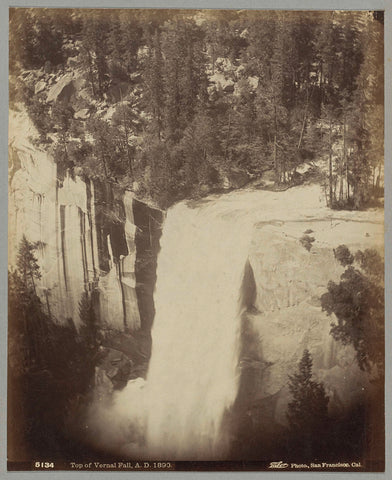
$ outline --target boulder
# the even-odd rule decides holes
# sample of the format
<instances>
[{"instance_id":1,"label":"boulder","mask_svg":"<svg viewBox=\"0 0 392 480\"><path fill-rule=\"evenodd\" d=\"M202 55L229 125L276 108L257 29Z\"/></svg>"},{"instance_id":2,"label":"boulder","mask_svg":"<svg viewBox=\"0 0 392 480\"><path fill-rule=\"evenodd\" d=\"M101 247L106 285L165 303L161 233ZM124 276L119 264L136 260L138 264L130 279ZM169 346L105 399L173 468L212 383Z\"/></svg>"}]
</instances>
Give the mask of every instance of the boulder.
<instances>
[{"instance_id":1,"label":"boulder","mask_svg":"<svg viewBox=\"0 0 392 480\"><path fill-rule=\"evenodd\" d=\"M31 89L35 88L36 81L36 77L34 73L35 72L29 72L24 78L23 76L23 81L26 86L28 86L29 89Z\"/></svg>"},{"instance_id":2,"label":"boulder","mask_svg":"<svg viewBox=\"0 0 392 480\"><path fill-rule=\"evenodd\" d=\"M60 78L50 90L47 97L47 103L54 102L61 100L69 101L72 94L74 93L75 89L73 82L73 77L70 75L65 75Z\"/></svg>"},{"instance_id":3,"label":"boulder","mask_svg":"<svg viewBox=\"0 0 392 480\"><path fill-rule=\"evenodd\" d=\"M135 367L148 359L151 340L150 335L143 335L143 333L138 331L132 335L128 333L121 332L104 341L102 345L105 348L113 349L123 354L132 361Z\"/></svg>"},{"instance_id":4,"label":"boulder","mask_svg":"<svg viewBox=\"0 0 392 480\"><path fill-rule=\"evenodd\" d=\"M88 108L84 108L86 109L82 109L76 112L75 111L74 118L77 119L85 120L88 119L90 117L90 113Z\"/></svg>"},{"instance_id":5,"label":"boulder","mask_svg":"<svg viewBox=\"0 0 392 480\"><path fill-rule=\"evenodd\" d=\"M36 83L34 93L37 94L43 91L46 87L46 83L44 81L40 81Z\"/></svg>"},{"instance_id":6,"label":"boulder","mask_svg":"<svg viewBox=\"0 0 392 480\"><path fill-rule=\"evenodd\" d=\"M45 63L44 68L44 72L48 74L50 74L52 71L52 65L50 61L48 59Z\"/></svg>"},{"instance_id":7,"label":"boulder","mask_svg":"<svg viewBox=\"0 0 392 480\"><path fill-rule=\"evenodd\" d=\"M101 347L100 356L97 367L99 370L104 372L106 377L109 378L113 385L113 389L121 389L127 384L132 368L132 361L121 351L108 347Z\"/></svg>"},{"instance_id":8,"label":"boulder","mask_svg":"<svg viewBox=\"0 0 392 480\"><path fill-rule=\"evenodd\" d=\"M83 77L79 76L75 77L74 76L73 83L74 86L76 91L78 92L84 88L86 87L87 81Z\"/></svg>"},{"instance_id":9,"label":"boulder","mask_svg":"<svg viewBox=\"0 0 392 480\"><path fill-rule=\"evenodd\" d=\"M223 87L223 91L226 93L233 93L234 91L234 83L228 83Z\"/></svg>"}]
</instances>

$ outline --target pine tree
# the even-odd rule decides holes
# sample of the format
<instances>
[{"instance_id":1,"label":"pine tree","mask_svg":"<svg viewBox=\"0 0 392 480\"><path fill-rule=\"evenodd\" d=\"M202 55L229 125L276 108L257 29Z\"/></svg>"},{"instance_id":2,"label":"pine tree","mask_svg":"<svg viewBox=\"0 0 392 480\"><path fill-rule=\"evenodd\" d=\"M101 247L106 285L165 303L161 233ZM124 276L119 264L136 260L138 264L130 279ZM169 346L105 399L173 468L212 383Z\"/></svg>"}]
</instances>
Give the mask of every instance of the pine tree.
<instances>
[{"instance_id":1,"label":"pine tree","mask_svg":"<svg viewBox=\"0 0 392 480\"><path fill-rule=\"evenodd\" d=\"M110 59L109 68L111 79L112 81L127 80L127 72L124 63L124 57L125 51L123 43L123 27L117 12L111 14L109 23L107 49L108 56Z\"/></svg>"},{"instance_id":2,"label":"pine tree","mask_svg":"<svg viewBox=\"0 0 392 480\"><path fill-rule=\"evenodd\" d=\"M68 429L77 419L77 413L84 395L91 389L94 372L95 345L81 341L71 319L68 325L63 325L45 313L42 303L34 291L32 280L40 277L38 264L33 252L36 245L29 242L23 237L20 246L16 271L9 272L8 312L9 317L8 342L9 362L8 379L13 400L9 405L10 414L17 428L12 427L14 450L24 444L31 452L39 445L41 451L52 458L68 447L69 441L66 437L69 433Z\"/></svg>"},{"instance_id":3,"label":"pine tree","mask_svg":"<svg viewBox=\"0 0 392 480\"><path fill-rule=\"evenodd\" d=\"M150 124L150 128L160 142L163 126L163 107L165 98L163 94L163 63L160 34L158 30L151 32L147 29L145 33L147 38L147 46L148 52L143 64L143 81L145 90L148 95L144 95L145 105L146 111L152 116Z\"/></svg>"},{"instance_id":4,"label":"pine tree","mask_svg":"<svg viewBox=\"0 0 392 480\"><path fill-rule=\"evenodd\" d=\"M135 152L135 147L132 143L131 136L136 134L140 128L134 106L131 107L129 104L121 103L116 109L112 118L112 126L117 127L120 146L122 146L126 155L126 160L129 177L133 179L133 168Z\"/></svg>"},{"instance_id":5,"label":"pine tree","mask_svg":"<svg viewBox=\"0 0 392 480\"><path fill-rule=\"evenodd\" d=\"M178 28L179 30L180 21L169 25L164 31L162 37L162 53L165 60L163 64L164 94L164 115L165 137L170 141L177 143L182 135L180 131L183 124L183 115L181 111L181 96L180 83L182 79L181 64L182 59L180 58L179 51L180 38Z\"/></svg>"},{"instance_id":6,"label":"pine tree","mask_svg":"<svg viewBox=\"0 0 392 480\"><path fill-rule=\"evenodd\" d=\"M79 317L81 321L80 334L84 341L87 348L95 348L97 343L98 323L95 314L91 297L87 291L84 291L81 297L79 304Z\"/></svg>"},{"instance_id":7,"label":"pine tree","mask_svg":"<svg viewBox=\"0 0 392 480\"><path fill-rule=\"evenodd\" d=\"M90 83L93 95L95 97L103 98L103 95L108 85L108 80L107 47L108 25L104 16L98 12L86 11L83 18L81 58L81 62L87 73L87 76Z\"/></svg>"},{"instance_id":8,"label":"pine tree","mask_svg":"<svg viewBox=\"0 0 392 480\"><path fill-rule=\"evenodd\" d=\"M22 68L34 68L41 67L48 61L55 65L57 65L63 62L63 54L62 50L63 40L61 33L57 29L53 22L53 16L50 10L42 9L38 12L33 8L19 8L15 9L11 9L10 22L11 26L10 31L10 66L14 68L19 61Z\"/></svg>"},{"instance_id":9,"label":"pine tree","mask_svg":"<svg viewBox=\"0 0 392 480\"><path fill-rule=\"evenodd\" d=\"M319 435L326 423L328 418L328 400L323 384L312 380L312 358L308 350L305 349L296 373L289 377L289 389L292 396L292 400L288 405L288 409L287 416L290 430L295 434L311 438L315 435Z\"/></svg>"},{"instance_id":10,"label":"pine tree","mask_svg":"<svg viewBox=\"0 0 392 480\"><path fill-rule=\"evenodd\" d=\"M34 254L36 247L33 243L29 242L25 236L23 235L20 243L17 258L17 271L21 279L26 290L27 291L31 290L36 294L36 280L41 278L40 268L38 264L38 261Z\"/></svg>"}]
</instances>

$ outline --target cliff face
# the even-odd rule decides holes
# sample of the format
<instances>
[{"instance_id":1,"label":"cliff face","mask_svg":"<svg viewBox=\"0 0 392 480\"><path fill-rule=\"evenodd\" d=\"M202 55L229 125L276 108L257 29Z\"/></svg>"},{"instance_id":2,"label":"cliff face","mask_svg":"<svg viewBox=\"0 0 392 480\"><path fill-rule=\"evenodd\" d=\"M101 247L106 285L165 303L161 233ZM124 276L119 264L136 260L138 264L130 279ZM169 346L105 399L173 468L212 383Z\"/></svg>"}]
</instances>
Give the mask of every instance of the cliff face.
<instances>
[{"instance_id":1,"label":"cliff face","mask_svg":"<svg viewBox=\"0 0 392 480\"><path fill-rule=\"evenodd\" d=\"M56 166L50 155L33 146L29 138L34 135L34 128L22 114L11 113L10 126L9 251L9 264L15 265L19 241L24 234L30 242L38 242L37 255L42 277L37 291L50 314L63 323L70 317L79 326L79 304L82 292L86 290L91 292L95 310L101 322L117 329L130 331L150 329L154 312L152 295L163 212L134 199L131 193L120 189L114 185L90 181L68 175L62 180L58 179Z\"/></svg>"},{"instance_id":2,"label":"cliff face","mask_svg":"<svg viewBox=\"0 0 392 480\"><path fill-rule=\"evenodd\" d=\"M327 285L330 280L337 282L344 270L334 257L333 249L344 242L354 253L357 249L375 248L382 252L383 242L382 222L377 223L377 213L372 217L364 212L340 212L336 217L291 221L279 221L255 224L249 258L250 274L245 276L244 287L247 293L247 311L243 317L242 380L239 397L240 402L247 410L269 404L273 418L279 423L285 424L287 405L290 400L288 385L288 376L294 373L305 349L309 350L313 359L313 372L315 380L323 382L329 399L329 411L332 416L343 416L353 406L364 400L372 388L369 375L359 369L353 348L334 341L330 334L330 325L336 320L321 310L320 297L327 289ZM316 239L311 250L307 251L299 240L308 229L312 230L311 235Z\"/></svg>"}]
</instances>

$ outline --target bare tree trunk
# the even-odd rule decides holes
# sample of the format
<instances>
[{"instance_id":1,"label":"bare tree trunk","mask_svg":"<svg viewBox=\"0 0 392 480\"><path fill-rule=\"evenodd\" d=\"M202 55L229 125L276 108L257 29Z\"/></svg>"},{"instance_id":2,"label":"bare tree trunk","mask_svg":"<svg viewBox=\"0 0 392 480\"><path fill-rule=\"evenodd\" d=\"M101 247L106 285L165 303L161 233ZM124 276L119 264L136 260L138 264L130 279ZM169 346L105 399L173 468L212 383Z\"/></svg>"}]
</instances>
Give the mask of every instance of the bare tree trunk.
<instances>
[{"instance_id":1,"label":"bare tree trunk","mask_svg":"<svg viewBox=\"0 0 392 480\"><path fill-rule=\"evenodd\" d=\"M347 195L346 197L348 201L350 197L349 190L349 176L348 161L346 149L346 118L344 113L343 120L343 163L345 166L345 174L347 189Z\"/></svg>"},{"instance_id":2,"label":"bare tree trunk","mask_svg":"<svg viewBox=\"0 0 392 480\"><path fill-rule=\"evenodd\" d=\"M92 66L92 59L90 50L86 49L88 55L89 71L90 81L92 88L93 96L96 97L96 91L94 81Z\"/></svg>"},{"instance_id":3,"label":"bare tree trunk","mask_svg":"<svg viewBox=\"0 0 392 480\"><path fill-rule=\"evenodd\" d=\"M333 182L332 161L332 119L330 119L329 132L329 189L330 207L332 208L334 202L333 197Z\"/></svg>"},{"instance_id":4,"label":"bare tree trunk","mask_svg":"<svg viewBox=\"0 0 392 480\"><path fill-rule=\"evenodd\" d=\"M231 106L229 112L228 125L228 129L226 138L225 153L225 159L227 165L228 159L228 155L230 138L231 122Z\"/></svg>"},{"instance_id":5,"label":"bare tree trunk","mask_svg":"<svg viewBox=\"0 0 392 480\"><path fill-rule=\"evenodd\" d=\"M104 155L102 154L101 156L102 164L104 168L104 171L106 180L108 180L108 172L107 163Z\"/></svg>"},{"instance_id":6,"label":"bare tree trunk","mask_svg":"<svg viewBox=\"0 0 392 480\"><path fill-rule=\"evenodd\" d=\"M45 295L47 307L49 319L50 318L52 317L51 312L49 300L49 293L47 289L45 291Z\"/></svg>"},{"instance_id":7,"label":"bare tree trunk","mask_svg":"<svg viewBox=\"0 0 392 480\"><path fill-rule=\"evenodd\" d=\"M343 153L339 159L339 202L342 202L343 200L343 186L344 166L344 151ZM344 137L344 132L343 135Z\"/></svg>"},{"instance_id":8,"label":"bare tree trunk","mask_svg":"<svg viewBox=\"0 0 392 480\"><path fill-rule=\"evenodd\" d=\"M274 135L273 154L273 161L275 173L279 183L280 181L280 174L277 163L277 151L276 138L276 134Z\"/></svg>"},{"instance_id":9,"label":"bare tree trunk","mask_svg":"<svg viewBox=\"0 0 392 480\"><path fill-rule=\"evenodd\" d=\"M306 100L305 108L304 115L300 136L297 147L297 150L299 150L301 146L302 141L305 128L306 124L308 110L309 100L309 91L307 87Z\"/></svg>"},{"instance_id":10,"label":"bare tree trunk","mask_svg":"<svg viewBox=\"0 0 392 480\"><path fill-rule=\"evenodd\" d=\"M273 155L274 167L275 171L278 181L278 183L281 183L281 176L282 174L280 166L278 161L277 154L277 136L278 132L277 121L277 112L276 103L275 101L274 110L274 122L275 126L274 143L274 151Z\"/></svg>"}]
</instances>

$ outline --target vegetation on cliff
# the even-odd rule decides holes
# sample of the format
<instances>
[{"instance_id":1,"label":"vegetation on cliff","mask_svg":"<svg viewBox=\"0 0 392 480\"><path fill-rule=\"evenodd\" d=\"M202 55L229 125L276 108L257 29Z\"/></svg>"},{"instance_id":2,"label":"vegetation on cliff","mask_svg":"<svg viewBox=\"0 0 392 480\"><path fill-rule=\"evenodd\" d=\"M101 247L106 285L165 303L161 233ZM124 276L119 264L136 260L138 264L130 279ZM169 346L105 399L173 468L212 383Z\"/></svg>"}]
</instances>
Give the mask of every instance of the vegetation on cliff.
<instances>
[{"instance_id":1,"label":"vegetation on cliff","mask_svg":"<svg viewBox=\"0 0 392 480\"><path fill-rule=\"evenodd\" d=\"M94 373L96 349L96 339L92 335L91 325L86 322L78 333L71 319L67 325L61 325L51 315L48 291L46 305L38 298L36 281L40 276L40 271L35 254L36 246L23 237L20 244L17 267L8 274L8 308L9 314L8 341L8 416L9 460L20 459L25 450L28 456L45 454L54 458L65 458L79 450L80 430L72 448L68 443L77 425L83 406L94 380ZM82 301L81 307L86 314L86 300Z\"/></svg>"},{"instance_id":2,"label":"vegetation on cliff","mask_svg":"<svg viewBox=\"0 0 392 480\"><path fill-rule=\"evenodd\" d=\"M216 189L242 186L250 178L262 178L264 171L273 170L275 183L287 185L300 181L299 167L322 159L320 179L325 185L327 203L334 208L361 208L382 193L383 137L383 36L382 15L365 12L326 12L147 10L30 9L11 9L10 46L11 102L23 100L41 135L41 142L51 143L60 173L74 169L90 177L118 183L165 207L182 198L201 195ZM65 87L55 92L60 76Z\"/></svg>"},{"instance_id":3,"label":"vegetation on cliff","mask_svg":"<svg viewBox=\"0 0 392 480\"><path fill-rule=\"evenodd\" d=\"M312 368L313 364L312 357L309 351L305 349L296 371L292 376L289 376L289 389L292 396L292 400L288 405L287 413L289 437L295 439L291 448L294 448L293 455L299 455L300 458L307 458L312 459L319 455L325 448L325 437L319 433L325 431L328 425L329 420L328 415L328 405L329 399L325 391L323 384L319 383L312 379Z\"/></svg>"},{"instance_id":4,"label":"vegetation on cliff","mask_svg":"<svg viewBox=\"0 0 392 480\"><path fill-rule=\"evenodd\" d=\"M383 378L384 364L384 312L385 308L384 297L384 263L379 253L374 249L358 250L354 256L344 244L335 249L335 258L346 268L338 284L332 281L328 282L328 291L321 296L321 305L328 315L334 314L338 322L331 324L331 334L335 340L339 341L346 345L352 345L356 351L358 363L361 369L371 369L377 366L379 375Z\"/></svg>"}]
</instances>

